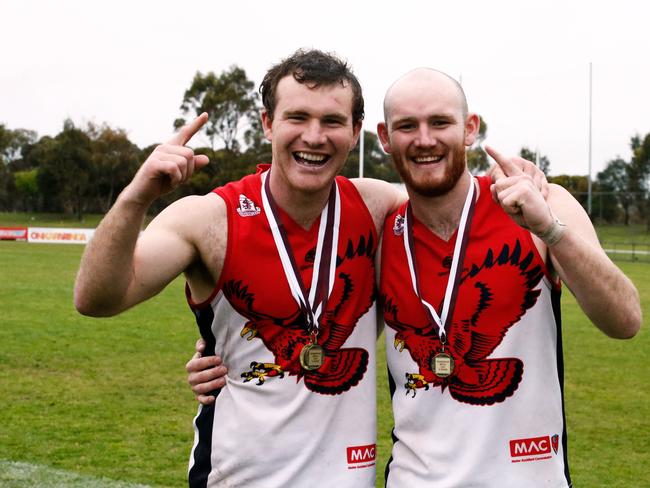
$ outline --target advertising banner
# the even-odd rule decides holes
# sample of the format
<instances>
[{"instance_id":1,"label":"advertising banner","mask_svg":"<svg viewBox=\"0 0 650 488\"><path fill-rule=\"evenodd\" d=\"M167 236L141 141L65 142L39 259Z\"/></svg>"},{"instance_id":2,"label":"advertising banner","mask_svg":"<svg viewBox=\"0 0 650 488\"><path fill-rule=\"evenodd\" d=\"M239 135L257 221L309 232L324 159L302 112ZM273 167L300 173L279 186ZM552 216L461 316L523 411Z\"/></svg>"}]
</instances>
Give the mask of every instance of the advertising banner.
<instances>
[{"instance_id":1,"label":"advertising banner","mask_svg":"<svg viewBox=\"0 0 650 488\"><path fill-rule=\"evenodd\" d=\"M28 228L24 227L0 227L0 240L19 240L23 241L28 239Z\"/></svg>"},{"instance_id":2,"label":"advertising banner","mask_svg":"<svg viewBox=\"0 0 650 488\"><path fill-rule=\"evenodd\" d=\"M90 239L94 233L94 229L78 228L56 228L28 227L28 241L36 243L50 243L73 244L86 244Z\"/></svg>"}]
</instances>

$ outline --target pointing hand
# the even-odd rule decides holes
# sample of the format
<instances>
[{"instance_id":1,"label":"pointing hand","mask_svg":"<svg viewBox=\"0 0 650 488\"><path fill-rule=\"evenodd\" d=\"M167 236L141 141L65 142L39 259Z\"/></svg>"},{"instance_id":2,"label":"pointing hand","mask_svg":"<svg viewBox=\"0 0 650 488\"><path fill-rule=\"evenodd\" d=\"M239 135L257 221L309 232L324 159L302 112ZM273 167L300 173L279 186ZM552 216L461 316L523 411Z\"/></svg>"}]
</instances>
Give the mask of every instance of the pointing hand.
<instances>
[{"instance_id":1,"label":"pointing hand","mask_svg":"<svg viewBox=\"0 0 650 488\"><path fill-rule=\"evenodd\" d=\"M496 162L503 175L498 176L491 188L493 197L519 226L529 230L535 234L539 235L549 228L555 220L542 192L544 188L548 194L548 186L535 181L529 170L525 172L525 165L520 161L527 161L520 158L509 158L504 156L491 147L486 147L487 152Z\"/></svg>"},{"instance_id":2,"label":"pointing hand","mask_svg":"<svg viewBox=\"0 0 650 488\"><path fill-rule=\"evenodd\" d=\"M204 112L182 128L165 143L157 146L140 168L129 186L132 193L132 198L144 205L148 205L164 194L169 192L189 180L195 170L207 165L209 161L208 157L204 155L195 155L193 150L185 146L196 133L204 126L208 119L208 114Z\"/></svg>"}]
</instances>

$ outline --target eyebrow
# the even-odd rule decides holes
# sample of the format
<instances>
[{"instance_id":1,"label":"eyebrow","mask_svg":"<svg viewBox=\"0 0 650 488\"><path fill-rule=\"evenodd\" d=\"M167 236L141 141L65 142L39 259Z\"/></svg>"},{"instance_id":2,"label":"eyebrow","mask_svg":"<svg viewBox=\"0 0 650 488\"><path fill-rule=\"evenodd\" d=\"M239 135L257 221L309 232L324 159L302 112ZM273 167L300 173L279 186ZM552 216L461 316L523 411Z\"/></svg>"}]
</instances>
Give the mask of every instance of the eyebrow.
<instances>
[{"instance_id":1,"label":"eyebrow","mask_svg":"<svg viewBox=\"0 0 650 488\"><path fill-rule=\"evenodd\" d=\"M338 112L334 112L330 113L326 113L319 117L321 119L334 120L342 122L345 122L351 118L342 113ZM310 113L304 110L287 110L281 114L286 117L295 116L310 116Z\"/></svg>"},{"instance_id":2,"label":"eyebrow","mask_svg":"<svg viewBox=\"0 0 650 488\"><path fill-rule=\"evenodd\" d=\"M425 117L428 122L433 121L443 121L452 122L456 120L453 114L436 114ZM417 122L418 118L413 116L404 116L392 121L392 125L397 125L402 123L411 122Z\"/></svg>"}]
</instances>

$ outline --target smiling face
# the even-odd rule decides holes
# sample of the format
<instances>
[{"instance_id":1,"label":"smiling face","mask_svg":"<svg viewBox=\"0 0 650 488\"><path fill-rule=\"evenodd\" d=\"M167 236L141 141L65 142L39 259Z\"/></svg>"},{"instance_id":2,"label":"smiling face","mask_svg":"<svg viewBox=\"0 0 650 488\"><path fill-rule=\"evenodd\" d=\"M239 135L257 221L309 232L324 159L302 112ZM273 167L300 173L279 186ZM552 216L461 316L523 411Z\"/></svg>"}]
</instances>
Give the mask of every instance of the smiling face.
<instances>
[{"instance_id":1,"label":"smiling face","mask_svg":"<svg viewBox=\"0 0 650 488\"><path fill-rule=\"evenodd\" d=\"M355 126L352 119L352 102L353 96L351 88L340 84L313 86L297 82L292 76L286 76L279 81L277 88L277 101L272 121L266 112L262 115L264 131L267 138L272 144L272 163L271 180L272 190L283 192L296 192L304 194L319 193L328 193L334 178L341 170L350 151L356 143L361 125L361 121Z\"/></svg>"},{"instance_id":2,"label":"smiling face","mask_svg":"<svg viewBox=\"0 0 650 488\"><path fill-rule=\"evenodd\" d=\"M385 151L390 154L396 167L406 186L417 194L428 197L443 195L452 190L466 169L465 148L473 143L478 130L479 117L474 114L467 114L466 103L460 87L451 79L442 73L432 70L421 69L413 71L396 82L387 92L384 104L385 122L378 125L378 134Z\"/></svg>"}]
</instances>

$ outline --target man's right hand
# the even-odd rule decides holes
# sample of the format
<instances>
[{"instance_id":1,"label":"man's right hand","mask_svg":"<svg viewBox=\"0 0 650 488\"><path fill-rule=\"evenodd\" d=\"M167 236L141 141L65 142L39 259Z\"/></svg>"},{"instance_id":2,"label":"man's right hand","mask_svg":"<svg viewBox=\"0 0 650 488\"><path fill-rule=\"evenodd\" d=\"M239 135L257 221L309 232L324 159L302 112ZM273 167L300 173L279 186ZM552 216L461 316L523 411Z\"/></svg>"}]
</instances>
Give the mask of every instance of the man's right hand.
<instances>
[{"instance_id":1,"label":"man's right hand","mask_svg":"<svg viewBox=\"0 0 650 488\"><path fill-rule=\"evenodd\" d=\"M198 402L204 405L214 404L215 396L210 393L225 386L227 370L219 356L213 356L201 357L205 347L205 343L203 339L199 339L196 343L196 352L192 358L186 365L186 369L188 373L188 382Z\"/></svg>"},{"instance_id":2,"label":"man's right hand","mask_svg":"<svg viewBox=\"0 0 650 488\"><path fill-rule=\"evenodd\" d=\"M155 200L166 193L170 192L183 183L189 180L195 170L201 168L209 163L208 157L204 155L195 155L193 150L185 146L190 140L205 124L208 120L208 114L204 112L188 124L184 126L167 142L156 147L137 172L133 180L125 190L128 196L129 200L147 207Z\"/></svg>"}]
</instances>

